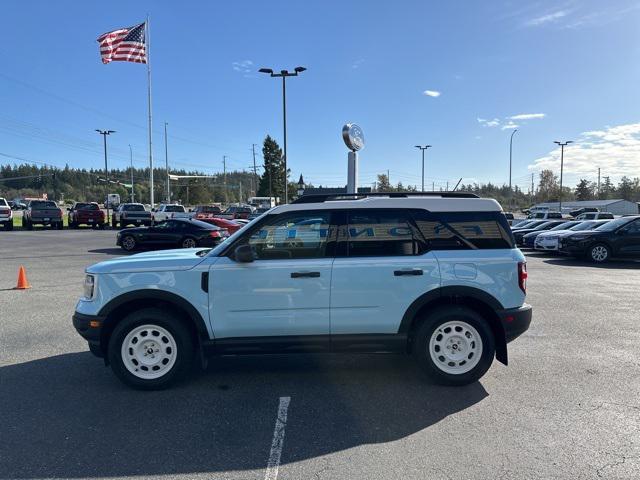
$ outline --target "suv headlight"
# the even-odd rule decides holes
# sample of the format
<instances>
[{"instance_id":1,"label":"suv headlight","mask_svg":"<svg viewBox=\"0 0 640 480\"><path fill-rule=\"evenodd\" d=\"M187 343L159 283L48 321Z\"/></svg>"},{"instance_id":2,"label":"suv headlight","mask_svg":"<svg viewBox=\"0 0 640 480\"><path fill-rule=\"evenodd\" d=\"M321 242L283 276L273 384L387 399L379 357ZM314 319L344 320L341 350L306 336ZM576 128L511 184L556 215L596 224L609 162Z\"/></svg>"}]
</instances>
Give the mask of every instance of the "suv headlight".
<instances>
[{"instance_id":1,"label":"suv headlight","mask_svg":"<svg viewBox=\"0 0 640 480\"><path fill-rule=\"evenodd\" d=\"M86 274L84 282L84 293L83 297L87 300L92 300L94 295L95 290L95 286L96 280L94 275Z\"/></svg>"}]
</instances>

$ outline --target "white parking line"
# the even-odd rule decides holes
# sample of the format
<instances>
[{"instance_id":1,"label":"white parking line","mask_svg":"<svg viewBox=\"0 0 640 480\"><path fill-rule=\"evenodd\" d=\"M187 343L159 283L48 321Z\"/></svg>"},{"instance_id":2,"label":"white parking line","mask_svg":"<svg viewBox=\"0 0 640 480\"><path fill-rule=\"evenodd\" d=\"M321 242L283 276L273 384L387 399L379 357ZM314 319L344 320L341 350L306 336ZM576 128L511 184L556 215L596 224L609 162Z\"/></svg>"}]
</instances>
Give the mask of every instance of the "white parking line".
<instances>
[{"instance_id":1,"label":"white parking line","mask_svg":"<svg viewBox=\"0 0 640 480\"><path fill-rule=\"evenodd\" d=\"M285 434L285 430L287 419L288 409L290 401L290 397L280 397L277 417L275 425L273 438L265 476L265 480L277 480L279 467Z\"/></svg>"}]
</instances>

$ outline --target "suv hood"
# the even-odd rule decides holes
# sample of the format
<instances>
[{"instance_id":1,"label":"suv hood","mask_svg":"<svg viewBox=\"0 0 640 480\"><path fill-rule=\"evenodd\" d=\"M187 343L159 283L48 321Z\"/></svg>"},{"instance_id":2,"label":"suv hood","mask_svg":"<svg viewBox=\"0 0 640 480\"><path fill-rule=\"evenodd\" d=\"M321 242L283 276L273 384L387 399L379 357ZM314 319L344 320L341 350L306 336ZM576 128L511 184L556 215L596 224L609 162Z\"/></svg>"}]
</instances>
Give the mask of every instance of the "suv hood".
<instances>
[{"instance_id":1,"label":"suv hood","mask_svg":"<svg viewBox=\"0 0 640 480\"><path fill-rule=\"evenodd\" d=\"M199 256L198 253L208 249L200 248L194 248L192 249L181 249L165 250L154 252L146 252L124 257L120 257L95 264L87 268L87 273L93 273L97 274L108 273L133 273L163 271L182 271L192 269L204 260L207 256Z\"/></svg>"}]
</instances>

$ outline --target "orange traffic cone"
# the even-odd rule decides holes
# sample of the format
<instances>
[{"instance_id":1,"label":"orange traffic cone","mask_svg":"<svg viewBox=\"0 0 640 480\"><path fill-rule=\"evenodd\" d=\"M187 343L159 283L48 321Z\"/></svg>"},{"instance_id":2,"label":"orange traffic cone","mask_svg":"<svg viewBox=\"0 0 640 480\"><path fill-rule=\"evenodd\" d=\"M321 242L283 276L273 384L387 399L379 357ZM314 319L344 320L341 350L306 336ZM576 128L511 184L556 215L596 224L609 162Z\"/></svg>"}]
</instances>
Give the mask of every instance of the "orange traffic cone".
<instances>
[{"instance_id":1,"label":"orange traffic cone","mask_svg":"<svg viewBox=\"0 0 640 480\"><path fill-rule=\"evenodd\" d=\"M19 268L17 285L14 289L27 289L31 288L31 286L28 281L26 277L26 273L24 268L25 267L21 266Z\"/></svg>"}]
</instances>

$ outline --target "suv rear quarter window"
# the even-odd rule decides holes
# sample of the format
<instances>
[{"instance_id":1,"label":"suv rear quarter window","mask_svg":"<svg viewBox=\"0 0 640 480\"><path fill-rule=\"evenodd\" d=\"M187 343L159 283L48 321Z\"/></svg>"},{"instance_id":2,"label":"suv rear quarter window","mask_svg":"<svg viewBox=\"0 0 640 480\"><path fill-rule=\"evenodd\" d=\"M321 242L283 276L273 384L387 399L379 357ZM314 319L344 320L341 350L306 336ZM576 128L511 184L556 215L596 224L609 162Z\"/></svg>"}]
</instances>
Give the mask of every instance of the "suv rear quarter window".
<instances>
[{"instance_id":1,"label":"suv rear quarter window","mask_svg":"<svg viewBox=\"0 0 640 480\"><path fill-rule=\"evenodd\" d=\"M419 230L424 237L428 250L487 249L507 249L514 248L513 238L506 218L499 212L434 212L418 211L413 213L414 219Z\"/></svg>"}]
</instances>

